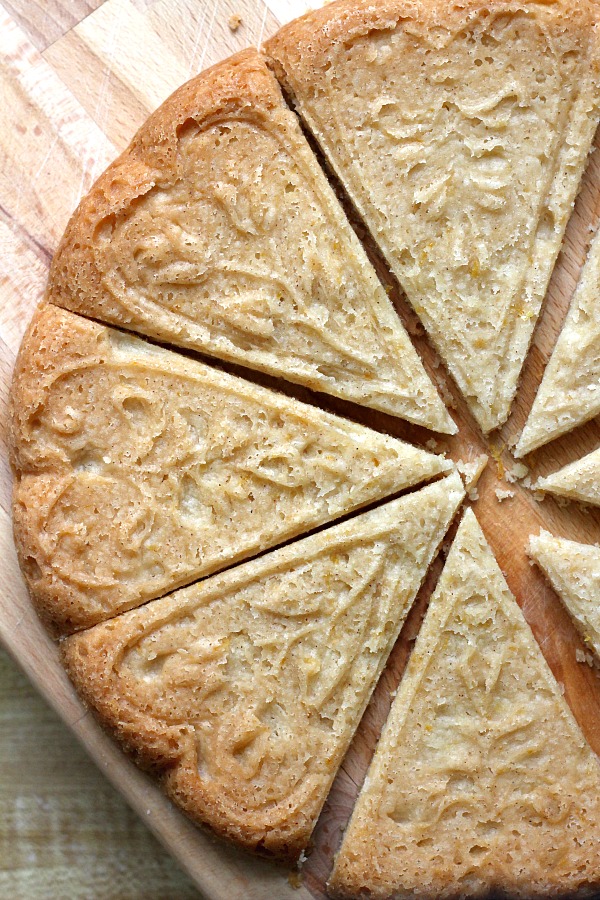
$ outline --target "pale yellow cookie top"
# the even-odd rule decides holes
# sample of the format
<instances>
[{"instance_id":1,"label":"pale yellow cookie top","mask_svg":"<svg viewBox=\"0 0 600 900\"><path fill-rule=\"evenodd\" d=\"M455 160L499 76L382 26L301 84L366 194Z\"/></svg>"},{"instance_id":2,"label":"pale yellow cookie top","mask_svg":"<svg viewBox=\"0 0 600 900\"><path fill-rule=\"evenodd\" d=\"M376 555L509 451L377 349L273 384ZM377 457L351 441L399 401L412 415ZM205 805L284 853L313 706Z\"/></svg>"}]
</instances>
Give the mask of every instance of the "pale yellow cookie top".
<instances>
[{"instance_id":1,"label":"pale yellow cookie top","mask_svg":"<svg viewBox=\"0 0 600 900\"><path fill-rule=\"evenodd\" d=\"M595 505L600 505L600 448L583 457L544 477L540 477L535 484L535 488L571 499L577 500Z\"/></svg>"},{"instance_id":2,"label":"pale yellow cookie top","mask_svg":"<svg viewBox=\"0 0 600 900\"><path fill-rule=\"evenodd\" d=\"M257 385L251 369L382 412L450 435L457 430L368 258L378 244L484 433L506 419L600 113L597 4L588 0L458 0L343 0L285 27L265 48L236 54L183 86L143 125L130 146L101 177L72 217L52 265L47 295L23 342L13 383L11 425L15 535L21 566L40 616L62 641L64 663L82 696L137 760L157 771L170 797L196 821L249 849L294 858L305 847L341 762L416 593L465 493L448 460L319 409ZM599 766L567 708L471 512L466 512L343 843L330 884L340 896L439 898L478 896L495 886L522 897L553 895L600 881ZM599 253L597 240L527 428L538 428L536 445L596 414L595 293ZM541 535L530 546L590 645L600 652L600 623L594 609L600 550ZM537 483L545 489L596 502L598 452ZM461 464L471 500L488 457L480 454ZM448 476L358 516L356 510L441 475ZM221 371L220 360L246 367L246 379ZM371 232L363 247L337 198L346 191L346 209L359 234ZM562 405L538 420L545 395ZM319 143L326 160L315 153L301 126Z\"/></svg>"},{"instance_id":3,"label":"pale yellow cookie top","mask_svg":"<svg viewBox=\"0 0 600 900\"><path fill-rule=\"evenodd\" d=\"M92 322L48 304L38 312L21 348L12 391L12 445L17 478L14 497L15 535L22 565L33 597L46 621L60 631L85 627L307 531L352 510L452 468L452 463L415 447L139 339Z\"/></svg>"},{"instance_id":4,"label":"pale yellow cookie top","mask_svg":"<svg viewBox=\"0 0 600 900\"><path fill-rule=\"evenodd\" d=\"M558 437L592 418L600 412L600 233L596 233L593 241L567 316L546 369L532 408L516 448L516 456L522 456Z\"/></svg>"},{"instance_id":5,"label":"pale yellow cookie top","mask_svg":"<svg viewBox=\"0 0 600 900\"><path fill-rule=\"evenodd\" d=\"M434 484L309 537L66 639L61 646L69 672L82 695L134 755L164 772L169 793L195 820L209 824L218 832L248 847L294 857L305 847L336 772L410 606L465 492L456 472Z\"/></svg>"},{"instance_id":6,"label":"pale yellow cookie top","mask_svg":"<svg viewBox=\"0 0 600 900\"><path fill-rule=\"evenodd\" d=\"M600 547L581 543L553 536L543 529L539 535L534 535L530 538L529 553L545 574L565 606L585 641L600 659Z\"/></svg>"},{"instance_id":7,"label":"pale yellow cookie top","mask_svg":"<svg viewBox=\"0 0 600 900\"><path fill-rule=\"evenodd\" d=\"M247 50L204 72L177 90L144 124L125 153L101 176L71 219L51 268L48 299L71 310L180 346L187 347L371 407L442 432L453 433L457 430L428 376L374 270L303 135L296 117L285 105L278 84L257 51Z\"/></svg>"},{"instance_id":8,"label":"pale yellow cookie top","mask_svg":"<svg viewBox=\"0 0 600 900\"><path fill-rule=\"evenodd\" d=\"M342 844L330 883L335 896L355 898L364 888L366 896L377 898L458 898L486 896L493 887L522 898L565 895L579 887L600 883L600 765L575 721L498 566L472 511L466 510L419 635Z\"/></svg>"},{"instance_id":9,"label":"pale yellow cookie top","mask_svg":"<svg viewBox=\"0 0 600 900\"><path fill-rule=\"evenodd\" d=\"M267 42L266 49L287 92L344 185L485 432L498 427L506 420L598 121L600 98L597 5L592 2L529 3L498 0L490 4L474 0L451 4L441 0L343 0L290 23Z\"/></svg>"}]
</instances>

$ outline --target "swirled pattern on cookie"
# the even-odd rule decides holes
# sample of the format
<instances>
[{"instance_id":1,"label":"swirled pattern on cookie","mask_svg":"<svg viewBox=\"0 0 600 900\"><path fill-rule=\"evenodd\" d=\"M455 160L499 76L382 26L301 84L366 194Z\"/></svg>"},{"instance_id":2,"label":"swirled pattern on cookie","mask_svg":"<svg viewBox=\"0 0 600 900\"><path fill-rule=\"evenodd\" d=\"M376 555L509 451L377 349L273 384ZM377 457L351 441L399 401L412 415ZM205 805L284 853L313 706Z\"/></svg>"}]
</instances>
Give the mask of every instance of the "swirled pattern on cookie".
<instances>
[{"instance_id":1,"label":"swirled pattern on cookie","mask_svg":"<svg viewBox=\"0 0 600 900\"><path fill-rule=\"evenodd\" d=\"M356 725L428 567L464 494L459 475L455 473L436 483L315 535L153 602L63 641L63 651L71 677L105 723L143 760L167 771L168 790L193 817L242 844L288 855L298 852L306 843Z\"/></svg>"},{"instance_id":2,"label":"swirled pattern on cookie","mask_svg":"<svg viewBox=\"0 0 600 900\"><path fill-rule=\"evenodd\" d=\"M13 393L13 439L15 464L20 476L15 493L14 517L18 546L30 587L46 618L67 629L92 623L275 544L359 506L449 468L445 460L168 351L49 306L39 313L23 346Z\"/></svg>"},{"instance_id":3,"label":"swirled pattern on cookie","mask_svg":"<svg viewBox=\"0 0 600 900\"><path fill-rule=\"evenodd\" d=\"M286 108L277 83L256 51L246 51L185 84L145 125L129 150L100 178L71 221L51 272L49 290L52 301L78 312L273 374L404 418L439 431L453 433L456 428L425 371L384 290L304 138L295 116ZM157 147L152 142L171 148L155 167Z\"/></svg>"},{"instance_id":4,"label":"swirled pattern on cookie","mask_svg":"<svg viewBox=\"0 0 600 900\"><path fill-rule=\"evenodd\" d=\"M500 895L520 898L572 896L579 887L596 895L600 881L600 765L578 726L502 574L471 509L467 510L459 527L343 841L330 883L335 897L414 897L423 900L452 900Z\"/></svg>"},{"instance_id":5,"label":"swirled pattern on cookie","mask_svg":"<svg viewBox=\"0 0 600 900\"><path fill-rule=\"evenodd\" d=\"M347 0L323 8L284 27L265 46L276 62L276 71L360 211L486 433L506 420L519 376L600 115L600 51L597 4L562 0L546 3L469 0L451 5L443 0Z\"/></svg>"}]
</instances>

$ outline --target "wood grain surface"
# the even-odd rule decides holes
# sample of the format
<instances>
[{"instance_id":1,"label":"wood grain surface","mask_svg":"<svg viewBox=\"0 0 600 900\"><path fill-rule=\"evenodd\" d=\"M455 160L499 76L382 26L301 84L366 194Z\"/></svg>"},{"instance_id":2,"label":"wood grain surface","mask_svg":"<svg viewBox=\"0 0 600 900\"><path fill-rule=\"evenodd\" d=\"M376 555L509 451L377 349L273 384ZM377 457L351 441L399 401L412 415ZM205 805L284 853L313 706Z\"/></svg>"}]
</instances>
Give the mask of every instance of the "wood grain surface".
<instances>
[{"instance_id":1,"label":"wood grain surface","mask_svg":"<svg viewBox=\"0 0 600 900\"><path fill-rule=\"evenodd\" d=\"M0 193L0 443L5 441L5 408L12 367L23 331L43 290L52 253L78 198L148 115L177 86L203 68L245 46L257 44L304 7L303 0L104 0L0 0ZM193 897L192 882L176 873L101 781L86 774L86 759L51 714L39 703L5 658L0 656L0 712L3 736L0 747L0 810L7 809L0 835L0 895L19 897ZM0 638L33 684L50 703L106 775L185 868L202 895L217 900L324 897L323 888L341 832L351 810L442 561L435 562L350 749L319 822L300 887L288 871L229 848L189 824L162 796L152 781L132 766L84 710L58 664L56 650L32 612L16 563L10 527L10 475L4 443L0 453L0 549L4 590L0 598ZM455 438L436 439L436 448L459 460L485 451L491 458L480 483L475 511L518 600L593 749L600 753L600 685L596 671L575 661L582 644L556 597L524 554L528 536L542 525L554 533L582 541L600 541L600 511L547 499L541 503L522 486L505 482L512 463L509 446L522 427L566 312L600 209L600 159L593 153L525 368L519 396L506 427L484 439L361 225L354 223L433 377L450 399L461 432ZM533 477L547 473L595 448L600 442L600 424L596 419L527 458ZM384 415L313 395L312 402L423 445L432 434ZM35 797L51 796L52 822L46 844ZM56 860L80 873L56 892L46 876L57 878ZM516 496L500 503L495 492L497 487L514 489ZM17 765L21 754L30 756L29 776ZM241 16L242 24L234 32L227 23L234 12ZM51 793L44 795L40 787L51 782ZM294 389L304 400L311 394Z\"/></svg>"}]
</instances>

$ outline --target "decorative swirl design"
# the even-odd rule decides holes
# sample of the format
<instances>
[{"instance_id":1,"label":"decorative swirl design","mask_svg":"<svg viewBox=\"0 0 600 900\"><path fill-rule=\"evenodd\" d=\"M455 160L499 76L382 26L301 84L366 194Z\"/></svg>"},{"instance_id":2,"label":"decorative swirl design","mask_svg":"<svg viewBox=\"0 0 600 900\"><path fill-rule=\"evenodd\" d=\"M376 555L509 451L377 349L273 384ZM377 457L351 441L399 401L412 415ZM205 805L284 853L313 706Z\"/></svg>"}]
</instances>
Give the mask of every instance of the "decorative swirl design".
<instances>
[{"instance_id":1,"label":"decorative swirl design","mask_svg":"<svg viewBox=\"0 0 600 900\"><path fill-rule=\"evenodd\" d=\"M547 26L542 13L514 9L509 15L493 7L460 27L452 17L433 32L409 16L390 31L366 30L348 42L334 42L327 51L328 62L314 67L315 89L306 88L303 64L275 38L272 46L294 88L299 105L334 164L421 319L486 433L505 421L516 389L518 376L552 270L591 139L585 128L595 106L594 67L586 69L584 39L568 31Z\"/></svg>"},{"instance_id":2,"label":"decorative swirl design","mask_svg":"<svg viewBox=\"0 0 600 900\"><path fill-rule=\"evenodd\" d=\"M34 592L58 610L57 594L77 598L77 624L85 626L234 562L441 470L442 462L415 449L227 375L123 335L76 320L90 346L62 359L53 359L36 390L41 397L24 421L20 465L28 472L17 488L16 508L31 539L22 553L36 564L29 567ZM50 312L55 329L69 329L69 314ZM39 501L31 503L31 491L39 492Z\"/></svg>"},{"instance_id":3,"label":"decorative swirl design","mask_svg":"<svg viewBox=\"0 0 600 900\"><path fill-rule=\"evenodd\" d=\"M133 290L148 312L165 309L204 328L208 341L216 336L244 352L256 350L292 359L306 371L325 366L329 376L347 380L349 372L359 378L394 377L386 347L387 338L364 301L360 275L349 245L343 258L337 229L331 227L325 207L296 163L275 136L248 122L229 120L201 131L193 130L180 139L181 179L171 188L157 188L138 201L125 220L112 229L110 244L101 248L105 287L123 300Z\"/></svg>"},{"instance_id":4,"label":"decorative swirl design","mask_svg":"<svg viewBox=\"0 0 600 900\"><path fill-rule=\"evenodd\" d=\"M128 641L113 669L132 701L148 708L168 726L183 720L194 728L201 779L218 785L223 801L256 812L267 812L280 803L283 817L298 803L295 791L306 791L315 775L329 769L325 761L339 755L340 737L361 709L371 684L363 679L365 656L374 666L390 637L389 624L403 611L398 602L398 571L387 571L389 542L383 537L375 541L356 540L287 566L227 592L219 594L146 626L142 636Z\"/></svg>"}]
</instances>

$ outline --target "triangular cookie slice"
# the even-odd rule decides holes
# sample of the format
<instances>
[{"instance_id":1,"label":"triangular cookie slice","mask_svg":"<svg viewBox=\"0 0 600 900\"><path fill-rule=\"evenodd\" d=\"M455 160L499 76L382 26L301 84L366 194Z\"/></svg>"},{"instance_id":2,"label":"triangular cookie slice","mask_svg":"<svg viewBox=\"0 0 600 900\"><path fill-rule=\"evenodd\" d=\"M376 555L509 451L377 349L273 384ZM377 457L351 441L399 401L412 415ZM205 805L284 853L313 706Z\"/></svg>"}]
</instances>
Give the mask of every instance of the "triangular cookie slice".
<instances>
[{"instance_id":1,"label":"triangular cookie slice","mask_svg":"<svg viewBox=\"0 0 600 900\"><path fill-rule=\"evenodd\" d=\"M443 0L343 0L289 24L269 40L265 47L284 86L359 210L485 432L495 429L506 419L598 120L600 99L596 2L515 3L505 0L489 4L479 0L450 4Z\"/></svg>"},{"instance_id":2,"label":"triangular cookie slice","mask_svg":"<svg viewBox=\"0 0 600 900\"><path fill-rule=\"evenodd\" d=\"M13 457L18 476L14 500L15 533L23 571L44 618L61 631L88 626L293 537L352 510L453 467L446 460L159 347L48 305L40 311L23 343L13 384Z\"/></svg>"},{"instance_id":3,"label":"triangular cookie slice","mask_svg":"<svg viewBox=\"0 0 600 900\"><path fill-rule=\"evenodd\" d=\"M532 408L515 450L515 455L521 457L594 417L600 412L600 231L594 238L565 322L546 369Z\"/></svg>"},{"instance_id":4,"label":"triangular cookie slice","mask_svg":"<svg viewBox=\"0 0 600 900\"><path fill-rule=\"evenodd\" d=\"M538 536L530 536L529 554L535 560L547 577L573 619L583 638L600 658L600 547L593 545L589 545L555 537L543 529Z\"/></svg>"},{"instance_id":5,"label":"triangular cookie slice","mask_svg":"<svg viewBox=\"0 0 600 900\"><path fill-rule=\"evenodd\" d=\"M600 766L574 719L504 579L472 511L466 512L452 547L338 855L331 881L335 896L354 898L368 892L369 897L465 898L487 896L494 889L509 897L564 896L580 886L600 885Z\"/></svg>"},{"instance_id":6,"label":"triangular cookie slice","mask_svg":"<svg viewBox=\"0 0 600 900\"><path fill-rule=\"evenodd\" d=\"M600 448L599 448L580 459L547 476L538 479L534 487L541 490L595 505L600 505Z\"/></svg>"},{"instance_id":7,"label":"triangular cookie slice","mask_svg":"<svg viewBox=\"0 0 600 900\"><path fill-rule=\"evenodd\" d=\"M287 109L277 83L256 50L247 50L206 71L177 91L141 128L129 149L105 172L82 203L69 224L51 270L48 298L60 306L180 346L188 347L389 413L441 432L457 431L302 133L296 117Z\"/></svg>"},{"instance_id":8,"label":"triangular cookie slice","mask_svg":"<svg viewBox=\"0 0 600 900\"><path fill-rule=\"evenodd\" d=\"M79 691L132 753L164 774L167 791L188 814L242 845L279 855L296 856L306 844L335 775L387 657L431 561L465 493L456 472L437 483L298 542L116 618L62 642L63 658Z\"/></svg>"}]
</instances>

